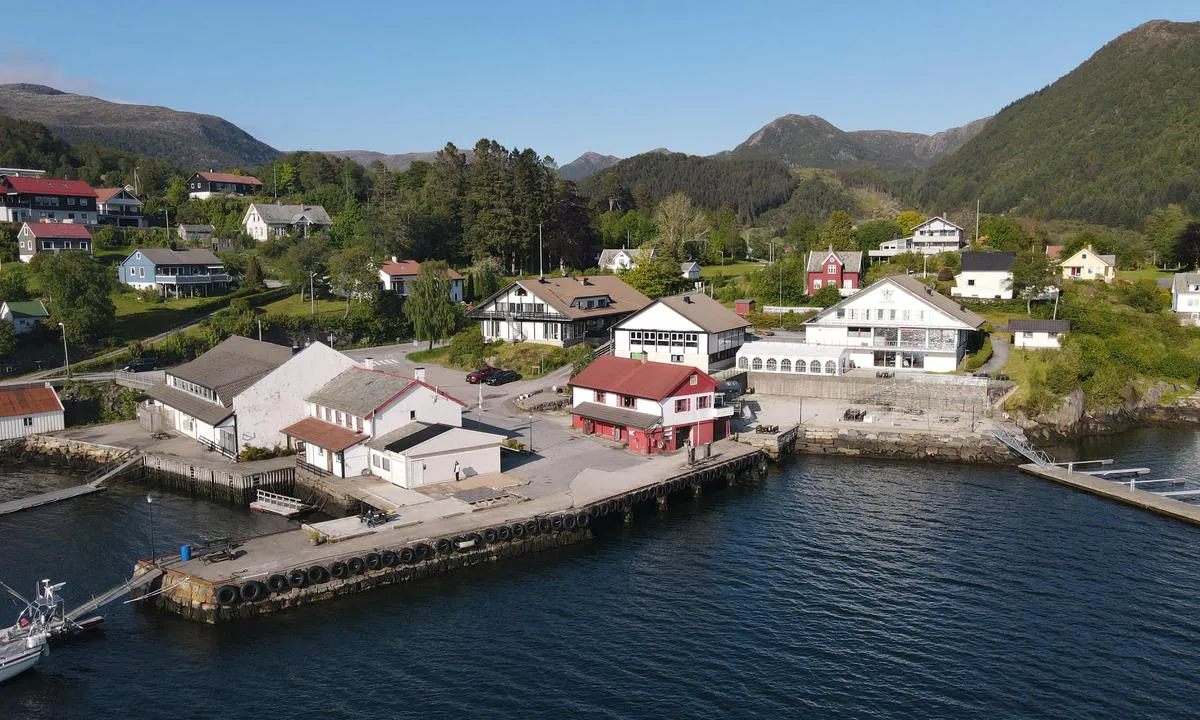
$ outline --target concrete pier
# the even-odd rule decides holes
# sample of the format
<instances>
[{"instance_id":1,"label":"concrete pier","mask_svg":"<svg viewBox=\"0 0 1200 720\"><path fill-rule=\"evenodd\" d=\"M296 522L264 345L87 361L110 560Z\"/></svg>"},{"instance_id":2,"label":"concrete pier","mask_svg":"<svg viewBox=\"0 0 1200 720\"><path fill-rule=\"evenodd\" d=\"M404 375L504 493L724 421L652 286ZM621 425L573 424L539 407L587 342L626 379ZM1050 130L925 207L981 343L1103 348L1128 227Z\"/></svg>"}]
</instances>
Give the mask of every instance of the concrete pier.
<instances>
[{"instance_id":1,"label":"concrete pier","mask_svg":"<svg viewBox=\"0 0 1200 720\"><path fill-rule=\"evenodd\" d=\"M1047 467L1031 463L1018 466L1020 470L1028 474L1059 483L1075 489L1092 493L1108 499L1194 524L1200 526L1200 506L1187 503L1149 491L1129 487L1128 483L1123 484L1080 472L1072 472L1065 468L1054 466Z\"/></svg>"},{"instance_id":2,"label":"concrete pier","mask_svg":"<svg viewBox=\"0 0 1200 720\"><path fill-rule=\"evenodd\" d=\"M662 498L713 483L725 484L761 469L762 451L731 441L715 442L711 458L688 465L676 457L656 457L626 471L583 470L558 493L525 499L513 488L507 502L474 506L460 502L441 501L419 505L420 512L406 513L403 507L397 519L336 542L326 542L316 533L299 529L246 539L234 549L235 559L205 563L202 549L188 562L175 555L156 558L153 564L165 571L160 581L137 592L160 608L199 622L216 623L274 612L346 594L589 539L597 524L618 524L638 506L654 507ZM138 568L152 564L140 561Z\"/></svg>"}]
</instances>

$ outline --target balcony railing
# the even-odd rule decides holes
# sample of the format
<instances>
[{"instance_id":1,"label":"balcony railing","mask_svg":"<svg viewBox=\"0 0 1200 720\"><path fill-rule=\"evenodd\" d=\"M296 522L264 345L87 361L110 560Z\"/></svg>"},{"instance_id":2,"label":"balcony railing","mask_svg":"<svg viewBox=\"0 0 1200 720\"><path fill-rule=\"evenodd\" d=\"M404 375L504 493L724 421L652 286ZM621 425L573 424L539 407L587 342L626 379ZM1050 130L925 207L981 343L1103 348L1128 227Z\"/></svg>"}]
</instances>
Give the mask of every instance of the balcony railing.
<instances>
[{"instance_id":1,"label":"balcony railing","mask_svg":"<svg viewBox=\"0 0 1200 720\"><path fill-rule=\"evenodd\" d=\"M570 322L569 318L559 314L542 312L509 312L474 310L467 314L467 318L481 320L506 320L529 321L560 322Z\"/></svg>"},{"instance_id":2,"label":"balcony railing","mask_svg":"<svg viewBox=\"0 0 1200 720\"><path fill-rule=\"evenodd\" d=\"M231 276L227 274L199 274L197 275L155 275L155 282L159 284L172 284L176 285L191 284L224 283L231 282Z\"/></svg>"}]
</instances>

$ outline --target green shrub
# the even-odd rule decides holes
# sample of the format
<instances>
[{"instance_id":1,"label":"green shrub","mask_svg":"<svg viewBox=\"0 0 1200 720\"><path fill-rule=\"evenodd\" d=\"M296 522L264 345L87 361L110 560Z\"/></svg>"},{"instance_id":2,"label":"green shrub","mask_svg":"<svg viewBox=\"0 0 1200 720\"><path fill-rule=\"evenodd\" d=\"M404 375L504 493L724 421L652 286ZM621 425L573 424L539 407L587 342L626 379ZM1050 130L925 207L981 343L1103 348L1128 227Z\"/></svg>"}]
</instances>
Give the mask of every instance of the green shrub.
<instances>
[{"instance_id":1,"label":"green shrub","mask_svg":"<svg viewBox=\"0 0 1200 720\"><path fill-rule=\"evenodd\" d=\"M477 367L483 364L486 352L486 346L479 326L475 325L453 336L449 344L446 356L448 362L452 365L458 367Z\"/></svg>"},{"instance_id":2,"label":"green shrub","mask_svg":"<svg viewBox=\"0 0 1200 720\"><path fill-rule=\"evenodd\" d=\"M992 356L993 352L991 339L990 336L985 338L980 348L974 353L964 358L962 365L963 370L969 372L974 372L988 362Z\"/></svg>"}]
</instances>

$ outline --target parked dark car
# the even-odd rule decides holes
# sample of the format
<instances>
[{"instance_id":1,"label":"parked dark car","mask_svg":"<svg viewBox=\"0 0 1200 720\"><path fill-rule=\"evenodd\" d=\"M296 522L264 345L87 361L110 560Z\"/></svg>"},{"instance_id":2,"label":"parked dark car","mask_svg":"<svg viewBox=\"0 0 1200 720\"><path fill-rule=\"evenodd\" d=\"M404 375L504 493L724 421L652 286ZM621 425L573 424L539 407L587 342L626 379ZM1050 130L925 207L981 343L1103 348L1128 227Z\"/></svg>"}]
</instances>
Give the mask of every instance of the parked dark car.
<instances>
[{"instance_id":1,"label":"parked dark car","mask_svg":"<svg viewBox=\"0 0 1200 720\"><path fill-rule=\"evenodd\" d=\"M485 383L491 386L501 385L521 379L522 376L517 372L510 370L497 370L486 378Z\"/></svg>"},{"instance_id":2,"label":"parked dark car","mask_svg":"<svg viewBox=\"0 0 1200 720\"><path fill-rule=\"evenodd\" d=\"M731 380L726 380L718 383L715 389L716 393L725 395L727 397L731 398L739 396L744 393L742 386L739 382Z\"/></svg>"},{"instance_id":3,"label":"parked dark car","mask_svg":"<svg viewBox=\"0 0 1200 720\"><path fill-rule=\"evenodd\" d=\"M471 384L477 384L485 381L493 374L497 372L498 368L485 365L471 372L466 375L466 381Z\"/></svg>"},{"instance_id":4,"label":"parked dark car","mask_svg":"<svg viewBox=\"0 0 1200 720\"><path fill-rule=\"evenodd\" d=\"M121 369L125 372L142 372L156 370L158 369L158 362L156 358L146 358L144 357L133 360Z\"/></svg>"}]
</instances>

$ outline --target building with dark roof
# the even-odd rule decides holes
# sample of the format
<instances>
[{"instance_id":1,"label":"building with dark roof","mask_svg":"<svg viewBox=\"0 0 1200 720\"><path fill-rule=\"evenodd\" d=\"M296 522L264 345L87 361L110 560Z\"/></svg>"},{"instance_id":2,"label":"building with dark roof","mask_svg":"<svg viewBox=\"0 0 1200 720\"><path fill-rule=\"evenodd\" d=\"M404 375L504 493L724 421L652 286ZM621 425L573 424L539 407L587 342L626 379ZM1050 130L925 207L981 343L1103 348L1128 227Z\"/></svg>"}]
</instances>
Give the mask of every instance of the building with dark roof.
<instances>
[{"instance_id":1,"label":"building with dark roof","mask_svg":"<svg viewBox=\"0 0 1200 720\"><path fill-rule=\"evenodd\" d=\"M208 249L196 249L138 248L123 260L117 268L118 281L140 290L155 289L161 294L175 297L222 294L227 291L232 280L231 276L225 271L223 262Z\"/></svg>"},{"instance_id":2,"label":"building with dark roof","mask_svg":"<svg viewBox=\"0 0 1200 720\"><path fill-rule=\"evenodd\" d=\"M187 182L189 198L194 199L208 199L212 197L235 196L248 196L262 193L263 183L253 176L246 176L229 173L208 172L196 172Z\"/></svg>"},{"instance_id":3,"label":"building with dark roof","mask_svg":"<svg viewBox=\"0 0 1200 720\"><path fill-rule=\"evenodd\" d=\"M805 323L806 343L850 348L853 366L933 372L954 372L962 358L974 344L985 319L912 276L889 276L822 311Z\"/></svg>"},{"instance_id":4,"label":"building with dark roof","mask_svg":"<svg viewBox=\"0 0 1200 720\"><path fill-rule=\"evenodd\" d=\"M596 275L522 279L516 281L479 303L466 317L480 321L483 335L486 341L535 342L567 347L587 340L597 344L609 341L609 329L622 319L650 304L649 299L616 276Z\"/></svg>"},{"instance_id":5,"label":"building with dark roof","mask_svg":"<svg viewBox=\"0 0 1200 720\"><path fill-rule=\"evenodd\" d=\"M307 236L312 232L328 230L332 225L332 220L322 205L294 205L263 203L251 203L243 218L242 224L248 234L256 240L263 241L293 232Z\"/></svg>"},{"instance_id":6,"label":"building with dark roof","mask_svg":"<svg viewBox=\"0 0 1200 720\"><path fill-rule=\"evenodd\" d=\"M981 299L1011 299L1013 295L1012 280L1012 269L1016 253L1008 252L964 252L962 255L961 270L955 277L955 284L951 289L951 296Z\"/></svg>"},{"instance_id":7,"label":"building with dark roof","mask_svg":"<svg viewBox=\"0 0 1200 720\"><path fill-rule=\"evenodd\" d=\"M645 454L677 450L689 444L698 446L727 436L733 407L718 406L715 391L717 381L705 372L689 366L645 361L606 355L598 358L571 380L572 400L572 426L586 433L599 435L627 445L631 451Z\"/></svg>"},{"instance_id":8,"label":"building with dark roof","mask_svg":"<svg viewBox=\"0 0 1200 720\"><path fill-rule=\"evenodd\" d=\"M1071 329L1070 322L1065 320L1051 319L1013 319L1008 321L1007 328L1013 334L1013 346L1019 348L1050 349L1061 349L1061 337Z\"/></svg>"},{"instance_id":9,"label":"building with dark roof","mask_svg":"<svg viewBox=\"0 0 1200 720\"><path fill-rule=\"evenodd\" d=\"M93 245L90 232L84 225L71 223L45 222L25 222L17 233L18 245L18 256L21 262L30 263L34 256L41 253L81 252L93 255Z\"/></svg>"},{"instance_id":10,"label":"building with dark roof","mask_svg":"<svg viewBox=\"0 0 1200 720\"><path fill-rule=\"evenodd\" d=\"M686 365L710 372L731 366L739 348L744 344L749 321L700 291L660 298L634 314L620 321L613 329L613 354L619 357Z\"/></svg>"}]
</instances>

